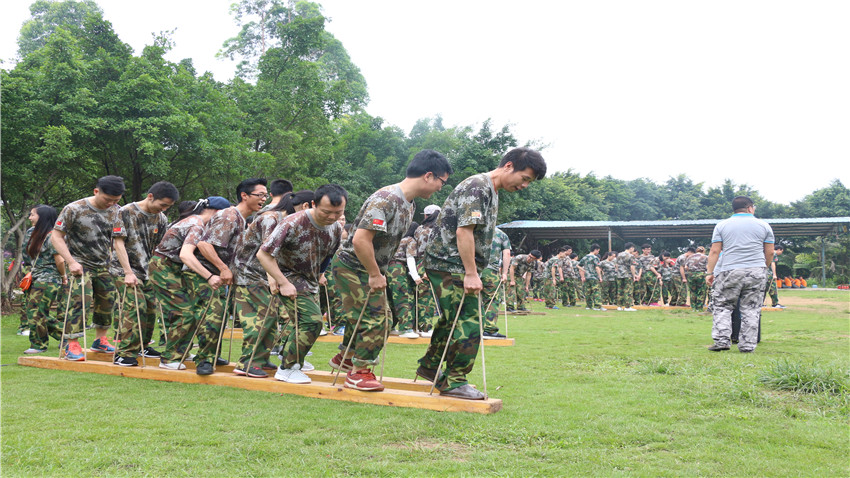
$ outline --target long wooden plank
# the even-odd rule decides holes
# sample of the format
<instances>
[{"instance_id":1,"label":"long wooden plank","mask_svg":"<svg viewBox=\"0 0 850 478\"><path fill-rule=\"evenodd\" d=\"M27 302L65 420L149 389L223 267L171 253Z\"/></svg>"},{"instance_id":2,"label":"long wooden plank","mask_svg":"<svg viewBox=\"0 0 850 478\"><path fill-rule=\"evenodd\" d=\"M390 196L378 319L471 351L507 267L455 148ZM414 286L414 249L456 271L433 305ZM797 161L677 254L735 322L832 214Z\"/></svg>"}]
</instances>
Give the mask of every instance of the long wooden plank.
<instances>
[{"instance_id":1,"label":"long wooden plank","mask_svg":"<svg viewBox=\"0 0 850 478\"><path fill-rule=\"evenodd\" d=\"M389 336L388 343L410 345L426 345L430 344L430 338L425 338L421 337L412 339L404 338L397 336ZM511 338L505 339L487 339L485 346L515 346L515 339ZM317 342L334 343L342 343L342 336L328 335L317 337ZM233 330L233 340L243 339L243 331L239 327ZM230 329L226 329L224 339L230 339Z\"/></svg>"},{"instance_id":2,"label":"long wooden plank","mask_svg":"<svg viewBox=\"0 0 850 478\"><path fill-rule=\"evenodd\" d=\"M364 392L345 388L340 385L332 386L328 383L318 383L298 385L267 379L248 380L244 378L221 372L206 376L200 376L190 371L176 371L166 370L155 367L123 367L100 361L71 362L53 357L21 356L18 360L19 365L48 369L94 373L160 381L223 386L251 390L371 404L452 412L468 412L486 414L494 413L500 410L502 406L501 400L491 398L487 400L464 400L428 394L424 392L392 389L381 392Z\"/></svg>"},{"instance_id":3,"label":"long wooden plank","mask_svg":"<svg viewBox=\"0 0 850 478\"><path fill-rule=\"evenodd\" d=\"M655 306L637 305L633 305L632 308L639 310L691 310L690 306ZM762 307L762 312L771 311L780 311L784 309L777 309L770 307ZM603 305L602 308L606 310L612 310L616 311L617 306L607 305Z\"/></svg>"},{"instance_id":4,"label":"long wooden plank","mask_svg":"<svg viewBox=\"0 0 850 478\"><path fill-rule=\"evenodd\" d=\"M430 390L431 382L420 378L415 381L411 379L395 378L385 376L382 382L387 389L404 390L426 392ZM305 372L313 381L330 383L334 380L335 372L322 370L316 370ZM112 363L112 354L108 354L92 352L86 354L87 360ZM216 372L221 373L232 374L236 364L232 363L227 366L216 366ZM146 367L158 367L160 360L153 358L148 358L146 361ZM184 362L187 371L195 371L195 363L189 359ZM271 370L266 370L271 380L276 372ZM345 373L341 372L338 384L345 380ZM239 376L241 378L247 380L263 380L254 378ZM140 368L142 364L142 360L140 356L138 359Z\"/></svg>"}]
</instances>

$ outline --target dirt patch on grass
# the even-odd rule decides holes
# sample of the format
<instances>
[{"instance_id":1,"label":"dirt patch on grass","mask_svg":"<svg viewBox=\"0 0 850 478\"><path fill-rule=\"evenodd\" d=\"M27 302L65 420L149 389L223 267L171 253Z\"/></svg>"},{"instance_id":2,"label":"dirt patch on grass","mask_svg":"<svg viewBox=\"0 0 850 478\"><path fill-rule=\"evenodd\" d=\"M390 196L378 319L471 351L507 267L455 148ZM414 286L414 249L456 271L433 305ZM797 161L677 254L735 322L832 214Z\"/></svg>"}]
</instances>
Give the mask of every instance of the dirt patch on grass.
<instances>
[{"instance_id":1,"label":"dirt patch on grass","mask_svg":"<svg viewBox=\"0 0 850 478\"><path fill-rule=\"evenodd\" d=\"M843 304L834 300L830 300L822 298L811 298L787 295L783 296L780 292L780 303L788 307L796 307L819 308L827 307L828 308L836 308L847 307L847 303Z\"/></svg>"}]
</instances>

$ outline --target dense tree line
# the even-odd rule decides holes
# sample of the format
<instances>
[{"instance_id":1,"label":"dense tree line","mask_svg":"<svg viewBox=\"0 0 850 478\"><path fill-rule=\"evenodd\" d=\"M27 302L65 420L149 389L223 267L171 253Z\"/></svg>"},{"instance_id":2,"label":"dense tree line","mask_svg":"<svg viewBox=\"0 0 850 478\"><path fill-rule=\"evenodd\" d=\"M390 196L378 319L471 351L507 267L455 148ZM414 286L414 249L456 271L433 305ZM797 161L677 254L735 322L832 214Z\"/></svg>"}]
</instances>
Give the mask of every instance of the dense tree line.
<instances>
[{"instance_id":1,"label":"dense tree line","mask_svg":"<svg viewBox=\"0 0 850 478\"><path fill-rule=\"evenodd\" d=\"M521 143L508 126L499 127L484 119L480 126L444 126L441 118L423 118L407 133L366 112L368 85L340 42L327 31L320 5L305 1L243 0L231 9L242 28L237 36L225 42L220 55L242 59L235 78L224 84L208 74L197 74L190 58L176 63L163 58L173 46L168 33L161 34L137 56L122 40L93 0L55 2L39 0L31 5L32 18L23 25L19 38L19 61L12 69L0 71L2 85L3 221L2 241L7 250L20 251L29 210L38 203L60 206L91 193L95 178L111 173L124 177L128 185L125 202L140 200L151 183L165 179L175 184L187 200L215 194L231 197L238 181L246 177L288 178L300 189L335 181L350 191L350 216L376 188L398 181L413 153L425 147L439 150L452 161L457 179L494 168L503 152ZM726 218L731 198L743 193L755 198L760 218L850 216L850 192L838 181L789 206L764 200L751 186L730 182L709 189L681 174L660 185L647 179L624 180L559 171L529 190L502 198L499 220L644 220ZM828 238L832 274L847 281L847 236ZM801 253L803 269L818 266L819 238L782 238ZM440 204L452 189L446 187L432 201ZM3 291L9 293L11 281L3 280Z\"/></svg>"}]
</instances>

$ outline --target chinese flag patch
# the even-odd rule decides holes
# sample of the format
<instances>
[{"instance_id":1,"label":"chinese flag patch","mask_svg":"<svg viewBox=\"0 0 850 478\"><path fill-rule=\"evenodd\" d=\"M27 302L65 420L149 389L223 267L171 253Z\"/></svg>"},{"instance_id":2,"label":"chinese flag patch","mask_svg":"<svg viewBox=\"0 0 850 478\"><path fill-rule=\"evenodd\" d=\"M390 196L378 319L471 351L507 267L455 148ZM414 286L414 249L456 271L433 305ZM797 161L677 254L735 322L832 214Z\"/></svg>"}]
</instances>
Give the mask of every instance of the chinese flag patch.
<instances>
[{"instance_id":1,"label":"chinese flag patch","mask_svg":"<svg viewBox=\"0 0 850 478\"><path fill-rule=\"evenodd\" d=\"M62 226L63 222L62 224L62 221L57 221L55 225L58 226Z\"/></svg>"},{"instance_id":2,"label":"chinese flag patch","mask_svg":"<svg viewBox=\"0 0 850 478\"><path fill-rule=\"evenodd\" d=\"M482 216L481 212L479 211L474 211L470 214L472 218L481 218Z\"/></svg>"},{"instance_id":3,"label":"chinese flag patch","mask_svg":"<svg viewBox=\"0 0 850 478\"><path fill-rule=\"evenodd\" d=\"M372 224L374 226L383 226L385 222L384 220L380 219L373 219Z\"/></svg>"},{"instance_id":4,"label":"chinese flag patch","mask_svg":"<svg viewBox=\"0 0 850 478\"><path fill-rule=\"evenodd\" d=\"M122 229L121 227L117 227L113 229L113 233L119 233L123 230Z\"/></svg>"}]
</instances>

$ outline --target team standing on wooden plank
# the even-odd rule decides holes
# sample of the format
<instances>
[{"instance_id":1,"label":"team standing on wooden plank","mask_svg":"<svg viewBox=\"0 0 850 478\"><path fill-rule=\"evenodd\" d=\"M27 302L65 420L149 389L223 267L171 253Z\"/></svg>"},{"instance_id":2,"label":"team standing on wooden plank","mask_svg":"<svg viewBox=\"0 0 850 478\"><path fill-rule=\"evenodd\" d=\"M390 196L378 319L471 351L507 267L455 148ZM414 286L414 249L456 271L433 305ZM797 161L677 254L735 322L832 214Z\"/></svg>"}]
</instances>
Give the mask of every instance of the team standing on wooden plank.
<instances>
[{"instance_id":1,"label":"team standing on wooden plank","mask_svg":"<svg viewBox=\"0 0 850 478\"><path fill-rule=\"evenodd\" d=\"M568 245L544 264L539 250L510 257L510 239L496 227L499 191L518 192L546 174L546 163L537 151L517 147L506 154L496 169L464 179L453 190L442 207L428 206L421 226L414 224L415 198L427 199L445 185L453 171L443 154L428 149L415 154L402 181L378 190L365 201L351 225L345 225L346 190L334 183L293 194L290 182L280 179L271 183L272 203L263 207L270 195L265 178L246 179L237 186L237 204L217 196L182 205L180 219L169 226L164 213L180 199L177 189L169 182L154 183L144 199L118 208L125 186L120 176L101 177L92 196L67 205L59 215L50 206L35 207L30 218L34 224L26 249L33 262L34 283L26 305L32 354L46 351L49 335L61 341L61 352L67 360L82 360L86 307L92 307L96 337L91 350L114 354L115 365L134 366L146 358L159 359L161 368L181 371L195 340L199 348L192 358L198 375L208 375L229 362L221 357L222 332L231 312L244 329L244 341L234 373L262 379L272 369L276 379L290 383L311 383L305 372L315 368L305 360L323 329L321 287L325 287L325 319L335 316L342 341L328 365L346 374L344 387L375 392L385 388L374 372L392 328L404 337L431 337L430 347L418 362L417 375L433 382L442 395L466 399L483 399L485 395L467 382L483 338L504 338L495 323L501 289L509 309L521 310L534 281L552 309L559 293L563 306L574 306L582 296L591 310L616 301L619 310L632 310L633 303L684 305L688 283L692 307L700 311L705 301L706 269L711 263L702 248L690 249L673 262L667 252L656 258L647 243L638 257L633 243L626 243L623 252L601 254L596 243L580 261ZM149 347L158 315L162 318L162 354ZM278 367L269 361L274 350L283 361ZM116 345L109 343L108 328L116 329ZM49 315L53 304L58 304L59 316Z\"/></svg>"}]
</instances>

